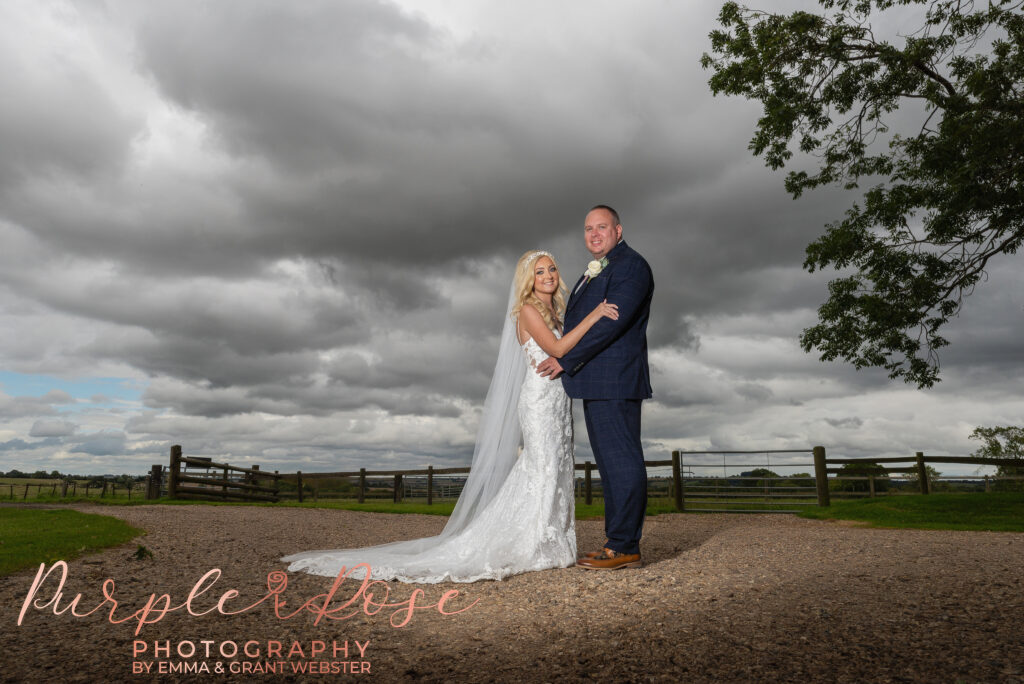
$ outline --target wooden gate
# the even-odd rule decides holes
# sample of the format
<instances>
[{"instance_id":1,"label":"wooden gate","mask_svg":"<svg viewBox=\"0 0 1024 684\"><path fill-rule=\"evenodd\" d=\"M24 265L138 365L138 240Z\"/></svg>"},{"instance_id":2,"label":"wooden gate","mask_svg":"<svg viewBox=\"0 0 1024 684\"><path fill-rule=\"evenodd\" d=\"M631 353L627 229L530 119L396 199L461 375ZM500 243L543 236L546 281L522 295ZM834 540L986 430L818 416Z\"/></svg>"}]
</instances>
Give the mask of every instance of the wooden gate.
<instances>
[{"instance_id":1,"label":"wooden gate","mask_svg":"<svg viewBox=\"0 0 1024 684\"><path fill-rule=\"evenodd\" d=\"M258 464L250 468L245 468L214 462L206 458L191 458L182 455L182 447L175 445L171 447L168 483L168 497L173 498L199 498L220 500L237 499L252 501L278 502L278 486L279 474L260 471ZM204 468L204 474L182 472L182 464ZM273 485L269 487L256 482L269 478Z\"/></svg>"}]
</instances>

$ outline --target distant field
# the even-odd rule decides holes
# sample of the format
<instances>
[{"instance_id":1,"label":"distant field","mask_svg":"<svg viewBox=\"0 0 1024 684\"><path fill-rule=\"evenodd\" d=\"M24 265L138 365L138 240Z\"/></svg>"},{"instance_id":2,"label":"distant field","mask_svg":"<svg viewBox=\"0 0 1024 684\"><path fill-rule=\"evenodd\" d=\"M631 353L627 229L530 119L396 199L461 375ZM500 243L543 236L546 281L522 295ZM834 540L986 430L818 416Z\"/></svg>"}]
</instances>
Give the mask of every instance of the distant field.
<instances>
[{"instance_id":1,"label":"distant field","mask_svg":"<svg viewBox=\"0 0 1024 684\"><path fill-rule=\"evenodd\" d=\"M6 489L6 485L12 484L17 485L29 484L34 486L38 484L51 485L55 482L59 484L62 480L50 478L20 478L0 477L0 485L4 485L4 489ZM83 479L78 482L84 482L87 480Z\"/></svg>"},{"instance_id":2,"label":"distant field","mask_svg":"<svg viewBox=\"0 0 1024 684\"><path fill-rule=\"evenodd\" d=\"M79 500L91 500L99 498L103 492L103 485L87 487L87 479L70 480L66 496L61 498L63 480L36 478L0 478L0 501L51 502L61 502L68 503ZM123 484L112 485L108 483L105 499L129 498L129 491ZM130 496L132 500L144 498L146 483L133 483Z\"/></svg>"}]
</instances>

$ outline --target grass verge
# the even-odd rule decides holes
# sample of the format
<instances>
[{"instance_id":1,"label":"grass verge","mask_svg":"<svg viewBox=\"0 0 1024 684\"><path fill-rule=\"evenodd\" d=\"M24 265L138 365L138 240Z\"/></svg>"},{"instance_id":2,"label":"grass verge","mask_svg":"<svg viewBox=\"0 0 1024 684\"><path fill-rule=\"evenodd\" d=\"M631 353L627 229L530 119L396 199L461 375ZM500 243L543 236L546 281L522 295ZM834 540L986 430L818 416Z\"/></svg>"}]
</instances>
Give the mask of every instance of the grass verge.
<instances>
[{"instance_id":1,"label":"grass verge","mask_svg":"<svg viewBox=\"0 0 1024 684\"><path fill-rule=\"evenodd\" d=\"M798 513L801 517L817 519L853 520L866 522L875 527L1024 532L1024 492L993 492L986 493L913 495L885 497L835 502L828 508L809 508Z\"/></svg>"},{"instance_id":2,"label":"grass verge","mask_svg":"<svg viewBox=\"0 0 1024 684\"><path fill-rule=\"evenodd\" d=\"M26 509L2 507L0 511L0 577L39 564L71 559L84 554L125 543L146 532L113 517L60 509Z\"/></svg>"}]
</instances>

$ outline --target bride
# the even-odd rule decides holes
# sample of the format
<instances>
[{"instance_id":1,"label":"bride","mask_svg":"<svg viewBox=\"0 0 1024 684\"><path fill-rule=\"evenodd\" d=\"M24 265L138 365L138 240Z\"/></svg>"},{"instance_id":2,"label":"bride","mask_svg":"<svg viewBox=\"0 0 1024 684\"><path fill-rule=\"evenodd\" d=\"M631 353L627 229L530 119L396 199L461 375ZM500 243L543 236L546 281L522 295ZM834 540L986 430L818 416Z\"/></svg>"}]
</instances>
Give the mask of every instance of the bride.
<instances>
[{"instance_id":1,"label":"bride","mask_svg":"<svg viewBox=\"0 0 1024 684\"><path fill-rule=\"evenodd\" d=\"M560 383L541 376L531 369L549 356L560 357L573 348L600 317L618 318L617 306L603 302L576 327L563 335L561 329L567 291L552 255L546 251L529 251L519 259L513 280L496 366L484 405L469 476L447 524L439 535L363 548L308 551L283 557L289 570L333 577L361 562L370 565L370 578L414 583L471 582L483 579L499 580L517 573L575 565L576 559L573 438L571 404Z\"/></svg>"}]
</instances>

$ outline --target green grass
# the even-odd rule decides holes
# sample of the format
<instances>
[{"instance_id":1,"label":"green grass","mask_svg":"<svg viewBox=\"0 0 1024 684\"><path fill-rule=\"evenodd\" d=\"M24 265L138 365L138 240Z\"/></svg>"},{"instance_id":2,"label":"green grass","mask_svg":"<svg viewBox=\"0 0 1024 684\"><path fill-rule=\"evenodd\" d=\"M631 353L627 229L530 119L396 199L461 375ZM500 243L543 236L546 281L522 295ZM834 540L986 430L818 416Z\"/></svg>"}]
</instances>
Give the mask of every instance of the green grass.
<instances>
[{"instance_id":1,"label":"green grass","mask_svg":"<svg viewBox=\"0 0 1024 684\"><path fill-rule=\"evenodd\" d=\"M0 511L0 576L45 563L71 559L83 554L122 544L146 532L131 526L121 520L107 516L81 513L73 510L29 509L2 507Z\"/></svg>"},{"instance_id":2,"label":"green grass","mask_svg":"<svg viewBox=\"0 0 1024 684\"><path fill-rule=\"evenodd\" d=\"M31 497L28 501L42 503L86 503L102 505L130 506L135 505L191 505L291 507L325 509L338 509L377 513L406 514L451 515L455 505L455 500L438 501L428 506L424 500L407 500L397 504L389 500L369 501L361 504L355 501L338 500L304 501L259 502L161 498L157 500L146 500L140 496L130 500L125 498L65 497L43 495L37 498ZM577 499L575 510L577 519L599 518L604 515L603 499L595 497L592 504L588 505L581 499ZM648 516L677 512L672 499L650 497L646 511Z\"/></svg>"},{"instance_id":3,"label":"green grass","mask_svg":"<svg viewBox=\"0 0 1024 684\"><path fill-rule=\"evenodd\" d=\"M592 504L588 505L581 499L577 499L575 509L576 519L600 518L604 516L604 509L603 500L595 497ZM651 497L648 500L646 511L646 516L654 516L662 514L674 513L678 513L675 507L674 500L670 498L655 498Z\"/></svg>"},{"instance_id":4,"label":"green grass","mask_svg":"<svg viewBox=\"0 0 1024 684\"><path fill-rule=\"evenodd\" d=\"M410 513L440 515L450 515L455 505L455 500L438 502L428 506L425 502L405 502L396 504L389 500L372 501L361 504L355 501L306 501L301 503L297 501L265 502L241 501L225 501L190 499L169 499L165 497L155 500L146 500L141 496L130 499L125 498L67 497L63 498L42 496L38 498L29 498L26 502L50 503L57 504L80 503L119 506L160 505L192 505L286 507L353 510L367 512L406 514Z\"/></svg>"},{"instance_id":5,"label":"green grass","mask_svg":"<svg viewBox=\"0 0 1024 684\"><path fill-rule=\"evenodd\" d=\"M913 495L885 497L836 502L827 508L809 507L798 515L808 518L864 521L875 527L1024 532L1024 492L993 492L986 493Z\"/></svg>"},{"instance_id":6,"label":"green grass","mask_svg":"<svg viewBox=\"0 0 1024 684\"><path fill-rule=\"evenodd\" d=\"M69 484L68 495L62 498L60 494L62 489L59 483L54 490L52 479L49 483L44 483L40 491L35 482L28 481L29 489L25 492L25 480L20 484L16 483L13 492L7 483L0 482L0 502L21 503L64 503L93 501L99 499L120 499L129 500L128 490L122 485L118 485L114 488L108 487L106 494L101 497L102 486L91 486L86 497L84 483L80 483L75 490ZM145 499L145 485L137 485L133 486L130 501Z\"/></svg>"}]
</instances>

